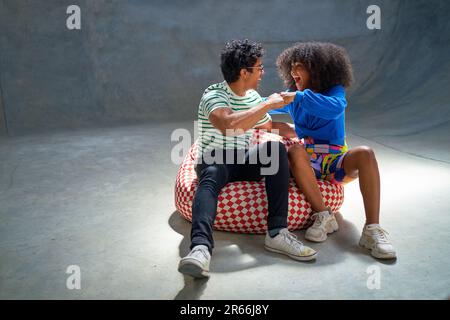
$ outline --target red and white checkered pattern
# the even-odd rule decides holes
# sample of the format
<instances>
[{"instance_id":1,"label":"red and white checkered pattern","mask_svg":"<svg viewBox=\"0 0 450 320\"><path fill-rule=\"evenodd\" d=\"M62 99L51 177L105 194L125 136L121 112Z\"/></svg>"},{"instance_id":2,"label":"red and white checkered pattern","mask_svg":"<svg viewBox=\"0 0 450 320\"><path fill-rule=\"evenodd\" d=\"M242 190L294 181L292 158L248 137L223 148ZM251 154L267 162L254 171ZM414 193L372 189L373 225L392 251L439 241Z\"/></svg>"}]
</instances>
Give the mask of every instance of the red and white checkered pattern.
<instances>
[{"instance_id":1,"label":"red and white checkered pattern","mask_svg":"<svg viewBox=\"0 0 450 320\"><path fill-rule=\"evenodd\" d=\"M267 228L266 220L268 213L267 206L268 206L264 182L239 181L229 183L222 189L218 199L217 213L214 225L215 229L226 231L245 233L265 233ZM180 167L176 178L175 193L175 205L180 214L188 220L192 222L192 203L198 182L194 167L194 163L196 159L198 146L196 141L192 146ZM289 192L288 229L294 230L306 227L310 223L309 218L312 210L310 204L306 202L305 197L296 186L295 182L291 177ZM343 204L344 196L343 186L332 184L330 182L318 180L318 184L325 202L325 205L331 207L334 212L338 211ZM295 144L302 144L298 138L290 139L266 132L256 130L251 140L251 145L273 140L282 142L288 148Z\"/></svg>"}]
</instances>

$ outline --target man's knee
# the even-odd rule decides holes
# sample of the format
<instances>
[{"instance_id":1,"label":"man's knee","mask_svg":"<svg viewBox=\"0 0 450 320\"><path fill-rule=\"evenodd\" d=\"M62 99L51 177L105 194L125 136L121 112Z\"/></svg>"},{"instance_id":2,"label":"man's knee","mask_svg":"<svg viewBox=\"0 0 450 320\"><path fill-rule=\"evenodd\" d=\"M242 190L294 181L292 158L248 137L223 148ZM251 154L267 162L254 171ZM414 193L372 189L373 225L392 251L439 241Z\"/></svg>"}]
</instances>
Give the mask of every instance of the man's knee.
<instances>
[{"instance_id":1,"label":"man's knee","mask_svg":"<svg viewBox=\"0 0 450 320\"><path fill-rule=\"evenodd\" d=\"M204 184L206 183L220 186L226 184L226 182L228 178L228 172L225 165L210 165L201 170L201 171L199 179L199 183Z\"/></svg>"},{"instance_id":2,"label":"man's knee","mask_svg":"<svg viewBox=\"0 0 450 320\"><path fill-rule=\"evenodd\" d=\"M268 155L272 155L270 156L277 155L283 157L287 157L287 153L286 148L284 144L278 141L268 141L264 143L264 147L267 148L268 152Z\"/></svg>"},{"instance_id":3,"label":"man's knee","mask_svg":"<svg viewBox=\"0 0 450 320\"><path fill-rule=\"evenodd\" d=\"M264 143L263 147L266 151L259 154L260 163L263 165L262 172L261 170L262 175L274 175L286 171L288 175L288 161L286 147L281 143L277 141L269 141Z\"/></svg>"}]
</instances>

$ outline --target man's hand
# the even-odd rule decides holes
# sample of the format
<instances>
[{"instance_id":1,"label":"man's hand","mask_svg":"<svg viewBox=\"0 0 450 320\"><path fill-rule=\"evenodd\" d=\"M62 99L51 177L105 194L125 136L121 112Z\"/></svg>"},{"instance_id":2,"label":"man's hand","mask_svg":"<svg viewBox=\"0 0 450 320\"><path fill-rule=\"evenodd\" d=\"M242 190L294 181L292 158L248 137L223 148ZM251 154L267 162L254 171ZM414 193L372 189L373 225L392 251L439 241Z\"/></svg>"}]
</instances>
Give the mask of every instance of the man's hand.
<instances>
[{"instance_id":1,"label":"man's hand","mask_svg":"<svg viewBox=\"0 0 450 320\"><path fill-rule=\"evenodd\" d=\"M274 93L268 97L266 101L271 109L278 109L284 106L285 104L283 97L279 94L278 93Z\"/></svg>"},{"instance_id":2,"label":"man's hand","mask_svg":"<svg viewBox=\"0 0 450 320\"><path fill-rule=\"evenodd\" d=\"M285 103L283 98L279 93L274 93L265 100L256 106L249 109L249 110L238 112L233 112L232 109L225 105L221 108L212 111L209 117L209 119L213 126L217 129L224 135L234 135L226 132L230 130L236 132L241 129L245 132L256 125L257 122L271 109L277 109L283 107Z\"/></svg>"},{"instance_id":3,"label":"man's hand","mask_svg":"<svg viewBox=\"0 0 450 320\"><path fill-rule=\"evenodd\" d=\"M283 99L284 100L284 104L288 104L292 103L295 98L296 94L296 92L281 92L280 95Z\"/></svg>"}]
</instances>

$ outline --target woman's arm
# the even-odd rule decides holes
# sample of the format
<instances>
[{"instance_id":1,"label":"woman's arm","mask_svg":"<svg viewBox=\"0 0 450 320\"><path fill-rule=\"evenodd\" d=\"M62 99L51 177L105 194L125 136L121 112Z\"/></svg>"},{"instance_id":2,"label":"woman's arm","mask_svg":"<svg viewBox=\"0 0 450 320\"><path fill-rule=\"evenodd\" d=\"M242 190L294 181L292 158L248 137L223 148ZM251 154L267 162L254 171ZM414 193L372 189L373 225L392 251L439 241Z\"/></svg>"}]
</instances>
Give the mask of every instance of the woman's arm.
<instances>
[{"instance_id":1,"label":"woman's arm","mask_svg":"<svg viewBox=\"0 0 450 320\"><path fill-rule=\"evenodd\" d=\"M276 133L282 136L289 138L293 138L297 137L297 135L294 128L295 128L293 124L288 123L284 122L272 122L272 133ZM278 132L274 132L274 130L278 130Z\"/></svg>"},{"instance_id":2,"label":"woman's arm","mask_svg":"<svg viewBox=\"0 0 450 320\"><path fill-rule=\"evenodd\" d=\"M269 111L270 116L271 115L276 114L289 114L290 112L291 105L293 102L296 95L296 92L289 92L285 91L280 93L284 101L285 104L286 105L281 108L277 109L273 109Z\"/></svg>"},{"instance_id":3,"label":"woman's arm","mask_svg":"<svg viewBox=\"0 0 450 320\"><path fill-rule=\"evenodd\" d=\"M299 106L309 113L317 117L330 120L335 119L342 115L345 111L347 104L344 88L341 86L336 86L327 93L330 95L326 95L319 93L314 92L309 89L302 91L297 91L295 98L293 103L297 106Z\"/></svg>"}]
</instances>

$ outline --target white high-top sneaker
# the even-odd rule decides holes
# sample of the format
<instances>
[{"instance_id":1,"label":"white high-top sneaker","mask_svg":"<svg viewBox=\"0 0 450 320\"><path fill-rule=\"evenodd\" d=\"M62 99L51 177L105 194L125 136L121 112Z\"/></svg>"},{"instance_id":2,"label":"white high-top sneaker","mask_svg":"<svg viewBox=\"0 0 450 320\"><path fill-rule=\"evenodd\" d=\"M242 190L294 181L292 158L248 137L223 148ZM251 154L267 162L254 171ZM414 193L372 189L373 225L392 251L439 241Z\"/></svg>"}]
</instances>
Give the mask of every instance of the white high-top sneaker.
<instances>
[{"instance_id":1,"label":"white high-top sneaker","mask_svg":"<svg viewBox=\"0 0 450 320\"><path fill-rule=\"evenodd\" d=\"M327 238L327 234L332 233L338 230L338 224L335 218L334 214L332 214L328 211L318 212L313 214L311 218L315 220L313 225L308 228L305 235L305 238L310 241L317 242L324 242Z\"/></svg>"},{"instance_id":2,"label":"white high-top sneaker","mask_svg":"<svg viewBox=\"0 0 450 320\"><path fill-rule=\"evenodd\" d=\"M376 258L383 259L392 259L396 258L396 252L393 246L388 239L387 236L388 233L377 224L373 224L369 225L366 225L363 230L359 245L370 250L372 255Z\"/></svg>"},{"instance_id":3,"label":"white high-top sneaker","mask_svg":"<svg viewBox=\"0 0 450 320\"><path fill-rule=\"evenodd\" d=\"M204 245L197 245L191 250L187 256L181 259L179 263L178 270L181 273L189 275L195 278L202 278L209 277L209 268L211 256L208 248Z\"/></svg>"},{"instance_id":4,"label":"white high-top sneaker","mask_svg":"<svg viewBox=\"0 0 450 320\"><path fill-rule=\"evenodd\" d=\"M313 249L306 246L301 243L294 234L289 232L287 228L283 228L285 229L280 230L279 234L272 239L267 232L265 242L265 248L270 251L283 254L288 256L295 260L304 261L314 260L317 256L317 252Z\"/></svg>"}]
</instances>

